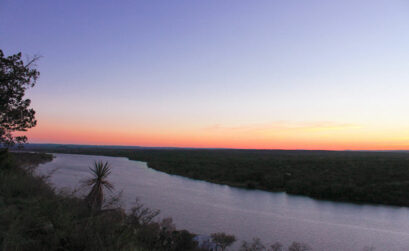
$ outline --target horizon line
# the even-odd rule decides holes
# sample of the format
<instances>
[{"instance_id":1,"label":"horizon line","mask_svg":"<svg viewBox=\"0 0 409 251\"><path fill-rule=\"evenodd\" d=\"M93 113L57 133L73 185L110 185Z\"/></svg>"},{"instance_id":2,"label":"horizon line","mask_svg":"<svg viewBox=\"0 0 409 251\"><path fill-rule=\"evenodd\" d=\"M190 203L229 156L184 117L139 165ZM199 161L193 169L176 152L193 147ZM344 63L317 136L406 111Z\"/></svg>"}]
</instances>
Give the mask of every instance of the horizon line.
<instances>
[{"instance_id":1,"label":"horizon line","mask_svg":"<svg viewBox=\"0 0 409 251\"><path fill-rule=\"evenodd\" d=\"M298 148L294 149L272 148L245 148L223 147L189 147L167 146L151 146L129 145L113 145L107 144L109 145L99 144L89 144L67 143L37 143L33 142L31 143L26 143L23 145L57 145L80 146L103 147L118 147L127 148L125 147L133 148L157 148L180 149L195 149L199 150L201 149L206 150L204 149L225 150L259 150L282 151L338 151L356 151L379 152L400 152L404 151L405 152L409 152L409 150L402 149L388 150L375 150L361 149L357 150L345 149L341 150L319 149L310 149Z\"/></svg>"}]
</instances>

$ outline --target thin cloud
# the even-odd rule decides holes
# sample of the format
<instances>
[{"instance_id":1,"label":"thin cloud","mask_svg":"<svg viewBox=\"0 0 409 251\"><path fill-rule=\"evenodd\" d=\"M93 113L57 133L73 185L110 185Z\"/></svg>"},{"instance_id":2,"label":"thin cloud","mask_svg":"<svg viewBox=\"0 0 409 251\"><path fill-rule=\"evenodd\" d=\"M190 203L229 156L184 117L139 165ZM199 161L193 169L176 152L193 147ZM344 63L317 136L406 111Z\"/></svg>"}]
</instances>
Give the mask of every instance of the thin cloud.
<instances>
[{"instance_id":1,"label":"thin cloud","mask_svg":"<svg viewBox=\"0 0 409 251\"><path fill-rule=\"evenodd\" d=\"M231 126L223 125L219 124L215 124L208 127L204 128L204 130L214 132L221 132L225 131L236 132L251 132L272 131L274 130L279 131L321 131L334 130L357 129L362 127L355 124L324 121L318 122L297 122L279 121L263 124L254 124Z\"/></svg>"}]
</instances>

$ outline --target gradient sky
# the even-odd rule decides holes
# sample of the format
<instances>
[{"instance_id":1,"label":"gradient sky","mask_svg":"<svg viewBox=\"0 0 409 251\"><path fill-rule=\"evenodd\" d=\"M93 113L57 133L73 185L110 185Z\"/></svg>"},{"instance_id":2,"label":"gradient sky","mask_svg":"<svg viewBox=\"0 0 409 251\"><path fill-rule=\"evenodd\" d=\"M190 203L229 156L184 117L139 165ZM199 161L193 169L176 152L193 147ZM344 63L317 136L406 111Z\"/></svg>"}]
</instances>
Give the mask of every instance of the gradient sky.
<instances>
[{"instance_id":1,"label":"gradient sky","mask_svg":"<svg viewBox=\"0 0 409 251\"><path fill-rule=\"evenodd\" d=\"M42 55L38 65L41 75L37 86L28 92L37 113L38 125L27 133L31 142L157 146L298 149L409 149L409 2L405 0L281 1L266 0L250 1L233 0L111 1L0 0L0 47L7 55L21 51L26 55Z\"/></svg>"}]
</instances>

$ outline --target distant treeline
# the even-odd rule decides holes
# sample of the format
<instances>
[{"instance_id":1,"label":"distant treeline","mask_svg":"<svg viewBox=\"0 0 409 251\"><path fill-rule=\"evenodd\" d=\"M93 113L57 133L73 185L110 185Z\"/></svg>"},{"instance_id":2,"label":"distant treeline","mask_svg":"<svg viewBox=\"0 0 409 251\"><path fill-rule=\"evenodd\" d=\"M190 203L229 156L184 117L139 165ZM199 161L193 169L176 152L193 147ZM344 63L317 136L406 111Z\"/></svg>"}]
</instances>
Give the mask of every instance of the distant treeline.
<instances>
[{"instance_id":1,"label":"distant treeline","mask_svg":"<svg viewBox=\"0 0 409 251\"><path fill-rule=\"evenodd\" d=\"M65 146L51 147L37 146L32 150L53 152L127 157L132 160L146 161L150 167L164 172L217 183L252 189L259 189L271 191L285 191L291 194L306 195L314 198L361 203L372 203L405 206L409 206L409 152L366 152L344 151L297 151L275 150L244 150L174 149L120 149L63 147Z\"/></svg>"},{"instance_id":2,"label":"distant treeline","mask_svg":"<svg viewBox=\"0 0 409 251\"><path fill-rule=\"evenodd\" d=\"M109 164L100 166L96 161L91 172L93 183L89 186L90 192L86 197L77 197L76 192L60 191L56 190L49 185L47 176L33 175L37 165L52 160L52 155L40 153L10 153L0 148L0 250L122 250L143 251L148 250L165 251L190 251L225 250L236 241L235 236L220 232L199 238L186 230L177 230L172 218L156 219L159 211L147 208L137 201L132 209L127 212L117 204L121 197L115 196L104 201L102 207L95 207L91 200L97 178L104 179L105 184L109 184ZM268 245L255 237L251 242L243 241L237 249L241 251L303 251L312 250L306 243L292 242L286 249L279 241ZM93 171L108 166L108 173ZM103 193L109 192L105 188Z\"/></svg>"}]
</instances>

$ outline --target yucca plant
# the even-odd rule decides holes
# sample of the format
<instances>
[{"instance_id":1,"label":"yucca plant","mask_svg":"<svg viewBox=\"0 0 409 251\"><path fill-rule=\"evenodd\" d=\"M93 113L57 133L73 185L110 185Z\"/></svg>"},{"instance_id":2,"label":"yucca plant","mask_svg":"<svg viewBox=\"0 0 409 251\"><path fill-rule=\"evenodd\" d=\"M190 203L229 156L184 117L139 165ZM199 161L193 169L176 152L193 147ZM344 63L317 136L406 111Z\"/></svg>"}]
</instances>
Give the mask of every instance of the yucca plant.
<instances>
[{"instance_id":1,"label":"yucca plant","mask_svg":"<svg viewBox=\"0 0 409 251\"><path fill-rule=\"evenodd\" d=\"M95 210L101 210L104 199L104 189L112 191L114 187L107 179L107 178L111 172L110 166L108 162L94 161L94 166L89 168L93 176L85 181L85 186L91 187L90 191L86 198L87 201L90 207Z\"/></svg>"}]
</instances>

